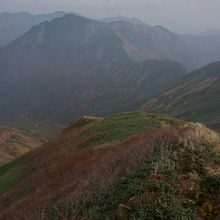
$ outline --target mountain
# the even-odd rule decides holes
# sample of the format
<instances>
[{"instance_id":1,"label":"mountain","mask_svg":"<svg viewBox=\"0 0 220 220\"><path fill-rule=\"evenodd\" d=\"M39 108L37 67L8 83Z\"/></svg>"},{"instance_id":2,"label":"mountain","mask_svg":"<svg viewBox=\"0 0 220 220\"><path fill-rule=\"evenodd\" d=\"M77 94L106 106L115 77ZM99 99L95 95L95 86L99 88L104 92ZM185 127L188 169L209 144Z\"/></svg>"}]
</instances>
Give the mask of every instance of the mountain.
<instances>
[{"instance_id":1,"label":"mountain","mask_svg":"<svg viewBox=\"0 0 220 220\"><path fill-rule=\"evenodd\" d=\"M196 121L201 121L207 124L216 124L220 122L220 117L219 113L220 105L220 62L216 62L208 65L187 75L179 85L167 91L163 94L147 102L141 108L149 112L158 112L165 113L185 119Z\"/></svg>"},{"instance_id":2,"label":"mountain","mask_svg":"<svg viewBox=\"0 0 220 220\"><path fill-rule=\"evenodd\" d=\"M123 42L123 46L130 59L136 62L141 62L145 60L152 59L167 59L174 60L184 65L190 71L194 69L199 68L212 62L218 61L220 58L220 34L219 30L211 30L197 35L177 34L172 32L160 25L151 26L142 22L142 21L121 16L115 16L117 17L107 18L101 21L112 24L112 27L114 31Z\"/></svg>"},{"instance_id":3,"label":"mountain","mask_svg":"<svg viewBox=\"0 0 220 220\"><path fill-rule=\"evenodd\" d=\"M145 26L149 26L148 24L144 22L139 19L134 17L132 18L127 17L119 15L118 16L112 17L107 17L99 20L102 22L107 23L111 23L121 21L125 21L131 23L135 25Z\"/></svg>"},{"instance_id":4,"label":"mountain","mask_svg":"<svg viewBox=\"0 0 220 220\"><path fill-rule=\"evenodd\" d=\"M176 62L167 60L150 60L140 63L136 63L130 60L127 53L124 49L122 39L116 34L112 28L112 24L105 24L79 16L73 15L67 15L61 18L57 18L50 22L46 22L34 27L22 37L11 43L7 46L0 49L0 95L1 99L0 108L0 119L5 120L14 120L24 118L43 120L47 119L65 122L71 121L73 117L90 114L99 115L105 115L110 113L133 109L137 102L145 101L154 96L174 86L180 79L186 73L184 67Z\"/></svg>"},{"instance_id":5,"label":"mountain","mask_svg":"<svg viewBox=\"0 0 220 220\"><path fill-rule=\"evenodd\" d=\"M36 123L30 122L18 122L11 124L12 123L1 122L0 125L0 166L11 161L16 158L21 156L26 153L38 147L59 133L63 128L63 126L53 123L40 122Z\"/></svg>"},{"instance_id":6,"label":"mountain","mask_svg":"<svg viewBox=\"0 0 220 220\"><path fill-rule=\"evenodd\" d=\"M124 49L128 55L130 59L136 62L141 62L150 59L166 59L173 60L182 64L188 69L192 69L201 65L201 63L205 62L201 56L200 50L201 46L200 43L195 43L198 39L195 37L191 36L187 38L181 35L178 35L159 25L155 26L144 26L134 25L130 23L121 21L115 23L111 23L112 28L118 37L122 40Z\"/></svg>"},{"instance_id":7,"label":"mountain","mask_svg":"<svg viewBox=\"0 0 220 220\"><path fill-rule=\"evenodd\" d=\"M106 24L77 15L71 14L35 26L23 36L0 49L0 120L13 121L18 119L43 120L51 120L61 122L67 122L82 115L91 115L105 116L112 113L138 109L144 103L177 85L186 72L180 63L186 64L187 68L200 65L207 60L203 56L209 55L211 60L211 53L207 48L208 43L202 46L203 39L187 35L177 35L160 26L153 27L136 25L123 21ZM218 54L218 46L212 54L217 60Z\"/></svg>"},{"instance_id":8,"label":"mountain","mask_svg":"<svg viewBox=\"0 0 220 220\"><path fill-rule=\"evenodd\" d=\"M197 36L204 37L210 36L218 34L220 34L220 29L210 29L205 31L204 31L197 34Z\"/></svg>"},{"instance_id":9,"label":"mountain","mask_svg":"<svg viewBox=\"0 0 220 220\"><path fill-rule=\"evenodd\" d=\"M0 204L1 210L0 219L14 219L19 220L25 218L30 219L52 219L56 220L71 219L94 219L98 220L113 219L206 219L207 213L212 220L219 218L219 195L220 191L219 154L219 135L199 124L189 123L163 115L147 114L143 112L126 112L103 118L88 116L81 117L70 124L57 138L16 160L0 168Z\"/></svg>"},{"instance_id":10,"label":"mountain","mask_svg":"<svg viewBox=\"0 0 220 220\"><path fill-rule=\"evenodd\" d=\"M215 30L207 32L211 34L191 35L182 35L176 34L159 25L155 26L151 26L136 18L130 18L118 15L117 17L106 18L99 21L109 24L112 24L114 31L123 42L123 46L131 59L135 61L142 62L143 60L154 59L170 59L181 63L189 70L199 68L209 63L220 60L220 55L219 36L219 32ZM4 13L0 14L0 32L2 33L0 37L0 46L4 46L16 39L22 36L35 25L45 21L50 21L55 18L65 16L68 12L55 12L50 14L32 15L26 12L19 13Z\"/></svg>"},{"instance_id":11,"label":"mountain","mask_svg":"<svg viewBox=\"0 0 220 220\"><path fill-rule=\"evenodd\" d=\"M6 12L0 14L0 34L1 32L0 39L0 47L6 45L10 42L16 39L24 34L35 25L36 25L42 22L49 21L57 17L59 17L63 16L67 14L67 12L56 12L49 14L45 14L33 15L26 12L14 13L10 13Z\"/></svg>"},{"instance_id":12,"label":"mountain","mask_svg":"<svg viewBox=\"0 0 220 220\"><path fill-rule=\"evenodd\" d=\"M217 31L214 35L214 33L203 37L201 38L204 43L204 44L206 48L206 54L211 58L213 59L209 59L210 62L208 63L213 63L214 61L218 61L220 60L219 58L220 48L216 45L220 45L220 30L217 34Z\"/></svg>"}]
</instances>

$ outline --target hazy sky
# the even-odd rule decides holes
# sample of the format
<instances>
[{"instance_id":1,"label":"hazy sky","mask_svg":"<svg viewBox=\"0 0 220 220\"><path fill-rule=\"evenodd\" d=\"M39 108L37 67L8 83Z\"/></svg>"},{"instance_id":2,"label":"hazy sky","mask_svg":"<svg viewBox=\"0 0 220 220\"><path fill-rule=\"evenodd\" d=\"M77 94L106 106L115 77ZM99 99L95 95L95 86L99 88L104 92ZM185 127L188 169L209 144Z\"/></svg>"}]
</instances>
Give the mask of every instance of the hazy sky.
<instances>
[{"instance_id":1,"label":"hazy sky","mask_svg":"<svg viewBox=\"0 0 220 220\"><path fill-rule=\"evenodd\" d=\"M0 12L8 11L11 12L25 11L33 13L43 13L61 10L78 12L79 13L92 18L97 18L113 16L120 14L126 16L133 17L137 17L150 24L160 24L176 32L195 33L208 29L213 29L220 28L220 0L0 0Z\"/></svg>"}]
</instances>

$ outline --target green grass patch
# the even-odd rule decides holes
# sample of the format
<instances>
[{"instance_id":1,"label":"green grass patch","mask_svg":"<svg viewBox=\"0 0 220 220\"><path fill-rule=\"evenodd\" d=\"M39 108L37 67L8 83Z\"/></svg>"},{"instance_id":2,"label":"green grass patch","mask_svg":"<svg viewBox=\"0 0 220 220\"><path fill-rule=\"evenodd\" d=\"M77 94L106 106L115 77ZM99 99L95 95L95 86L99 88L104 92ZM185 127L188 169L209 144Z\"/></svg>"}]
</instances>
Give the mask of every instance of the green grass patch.
<instances>
[{"instance_id":1,"label":"green grass patch","mask_svg":"<svg viewBox=\"0 0 220 220\"><path fill-rule=\"evenodd\" d=\"M0 168L0 194L2 194L8 191L19 182L22 178L25 171L27 167L27 165L26 163L25 165L22 157L12 161L12 162L1 167Z\"/></svg>"},{"instance_id":2,"label":"green grass patch","mask_svg":"<svg viewBox=\"0 0 220 220\"><path fill-rule=\"evenodd\" d=\"M176 127L181 126L187 123L183 120L178 119L171 117L167 115L159 114L151 114L151 117L160 121L163 121L171 125L172 126Z\"/></svg>"},{"instance_id":3,"label":"green grass patch","mask_svg":"<svg viewBox=\"0 0 220 220\"><path fill-rule=\"evenodd\" d=\"M133 135L143 132L147 130L151 130L159 128L163 126L162 122L164 122L168 125L176 127L182 125L187 122L181 120L175 119L175 118L160 114L148 114L144 112L127 112L123 113L119 113L105 118L98 123L93 127L86 132L86 135L92 135L97 134L90 142L83 145L83 147L99 145L109 143L119 142L124 140ZM90 118L88 122L86 119L79 123L84 125L92 120Z\"/></svg>"},{"instance_id":4,"label":"green grass patch","mask_svg":"<svg viewBox=\"0 0 220 220\"><path fill-rule=\"evenodd\" d=\"M90 129L89 130L87 134L97 134L97 136L91 140L89 144L90 146L99 145L103 144L116 142L124 140L130 136L140 133L146 130L150 130L160 128L161 126L160 122L158 119L154 118L143 112L127 112L125 113L121 113L110 116L100 121L97 125Z\"/></svg>"}]
</instances>

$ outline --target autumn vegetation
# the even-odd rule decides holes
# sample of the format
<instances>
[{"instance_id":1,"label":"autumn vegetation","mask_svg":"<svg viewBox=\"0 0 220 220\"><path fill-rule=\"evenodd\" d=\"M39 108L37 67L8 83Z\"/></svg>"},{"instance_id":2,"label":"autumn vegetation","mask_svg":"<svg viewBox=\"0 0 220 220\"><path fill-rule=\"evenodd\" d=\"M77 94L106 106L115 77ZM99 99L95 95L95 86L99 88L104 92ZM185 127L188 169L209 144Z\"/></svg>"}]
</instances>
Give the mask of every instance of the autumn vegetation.
<instances>
[{"instance_id":1,"label":"autumn vegetation","mask_svg":"<svg viewBox=\"0 0 220 220\"><path fill-rule=\"evenodd\" d=\"M220 141L219 134L198 123L189 123L166 116L149 114L142 112L128 112L114 115L106 118L82 117L70 124L61 135L32 152L19 159L0 168L0 219L61 220L80 220L84 219L97 220L113 219L117 220L136 219L190 219L218 219L219 215L220 185L220 162L219 145ZM9 178L10 175L15 177L13 179Z\"/></svg>"}]
</instances>

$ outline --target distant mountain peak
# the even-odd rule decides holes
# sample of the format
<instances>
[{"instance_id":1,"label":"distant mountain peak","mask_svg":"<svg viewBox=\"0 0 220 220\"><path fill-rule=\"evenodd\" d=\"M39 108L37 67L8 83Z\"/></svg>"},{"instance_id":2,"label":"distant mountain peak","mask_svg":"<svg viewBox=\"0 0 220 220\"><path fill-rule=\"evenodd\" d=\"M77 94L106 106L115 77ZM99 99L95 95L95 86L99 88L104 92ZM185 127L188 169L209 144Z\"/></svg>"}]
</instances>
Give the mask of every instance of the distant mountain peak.
<instances>
[{"instance_id":1,"label":"distant mountain peak","mask_svg":"<svg viewBox=\"0 0 220 220\"><path fill-rule=\"evenodd\" d=\"M219 35L220 33L220 29L208 29L208 30L198 33L197 36L202 37L206 37L214 35Z\"/></svg>"},{"instance_id":2,"label":"distant mountain peak","mask_svg":"<svg viewBox=\"0 0 220 220\"><path fill-rule=\"evenodd\" d=\"M19 11L21 12L4 12L0 13L0 15L15 15L22 14L26 14L30 15L30 13L23 11Z\"/></svg>"},{"instance_id":3,"label":"distant mountain peak","mask_svg":"<svg viewBox=\"0 0 220 220\"><path fill-rule=\"evenodd\" d=\"M50 21L56 18L61 17L67 14L76 14L72 12L57 11L52 13L46 14L31 14L27 12L16 12L12 13L10 12L6 12L0 13L0 34L1 32L0 39L0 47L5 46L9 43L20 37L30 30L32 27L43 22Z\"/></svg>"},{"instance_id":4,"label":"distant mountain peak","mask_svg":"<svg viewBox=\"0 0 220 220\"><path fill-rule=\"evenodd\" d=\"M120 15L116 15L118 16L111 17L107 17L100 20L102 22L106 23L110 23L120 21L124 21L137 25L146 26L150 26L150 25L135 17L132 17L132 18Z\"/></svg>"},{"instance_id":5,"label":"distant mountain peak","mask_svg":"<svg viewBox=\"0 0 220 220\"><path fill-rule=\"evenodd\" d=\"M157 28L155 29L160 30L174 34L173 32L172 32L168 29L161 25L155 25L154 28Z\"/></svg>"}]
</instances>

